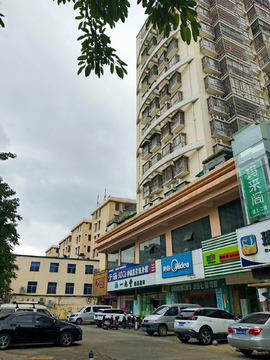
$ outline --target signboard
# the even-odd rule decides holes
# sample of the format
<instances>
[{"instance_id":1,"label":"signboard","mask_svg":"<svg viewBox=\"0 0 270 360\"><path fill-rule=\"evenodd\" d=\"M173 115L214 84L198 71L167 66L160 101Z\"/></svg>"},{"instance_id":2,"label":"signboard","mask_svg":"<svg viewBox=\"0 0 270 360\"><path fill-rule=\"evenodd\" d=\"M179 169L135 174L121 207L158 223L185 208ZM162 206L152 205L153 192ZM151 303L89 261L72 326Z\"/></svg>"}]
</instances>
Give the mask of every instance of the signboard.
<instances>
[{"instance_id":1,"label":"signboard","mask_svg":"<svg viewBox=\"0 0 270 360\"><path fill-rule=\"evenodd\" d=\"M222 263L233 261L237 259L239 259L240 255L239 256L238 244L234 245L203 253L203 262L205 267Z\"/></svg>"},{"instance_id":2,"label":"signboard","mask_svg":"<svg viewBox=\"0 0 270 360\"><path fill-rule=\"evenodd\" d=\"M205 290L216 289L222 286L221 285L220 281L222 280L210 280L212 281L195 282L182 284L172 285L170 287L170 291L174 292L179 291L192 291Z\"/></svg>"},{"instance_id":3,"label":"signboard","mask_svg":"<svg viewBox=\"0 0 270 360\"><path fill-rule=\"evenodd\" d=\"M156 272L155 261L153 261L148 263L131 267L127 267L127 265L120 266L112 269L108 270L108 278L107 291L125 290L135 288L146 286L154 285L156 282Z\"/></svg>"},{"instance_id":4,"label":"signboard","mask_svg":"<svg viewBox=\"0 0 270 360\"><path fill-rule=\"evenodd\" d=\"M191 251L171 256L164 258L161 259L162 274L162 278L166 278L185 275L194 273L193 272L192 254Z\"/></svg>"},{"instance_id":5,"label":"signboard","mask_svg":"<svg viewBox=\"0 0 270 360\"><path fill-rule=\"evenodd\" d=\"M242 267L251 268L260 266L264 266L270 263L270 220L266 220L261 222L250 225L236 230L237 237L238 241L241 260Z\"/></svg>"},{"instance_id":6,"label":"signboard","mask_svg":"<svg viewBox=\"0 0 270 360\"><path fill-rule=\"evenodd\" d=\"M242 188L244 195L246 203L249 218L251 219L258 216L270 212L270 202L268 190L266 181L262 165L262 161L259 159L240 169L241 181L243 186Z\"/></svg>"}]
</instances>

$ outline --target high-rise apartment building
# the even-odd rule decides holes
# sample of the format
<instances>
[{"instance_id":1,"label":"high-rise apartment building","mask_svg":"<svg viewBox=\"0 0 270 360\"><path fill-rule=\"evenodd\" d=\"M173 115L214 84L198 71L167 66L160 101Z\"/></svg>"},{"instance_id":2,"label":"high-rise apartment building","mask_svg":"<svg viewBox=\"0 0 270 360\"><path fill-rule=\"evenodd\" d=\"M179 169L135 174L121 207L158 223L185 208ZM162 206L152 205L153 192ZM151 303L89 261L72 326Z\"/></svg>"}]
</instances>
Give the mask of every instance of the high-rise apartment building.
<instances>
[{"instance_id":1,"label":"high-rise apartment building","mask_svg":"<svg viewBox=\"0 0 270 360\"><path fill-rule=\"evenodd\" d=\"M263 0L198 0L196 9L201 27L199 40L188 45L182 41L179 29L171 32L169 37L165 38L155 30L144 25L137 37L137 211L143 210L196 178L203 170L203 161L223 150L231 150L230 140L235 132L259 117L268 120L269 112L270 76L270 18L269 1Z\"/></svg>"}]
</instances>

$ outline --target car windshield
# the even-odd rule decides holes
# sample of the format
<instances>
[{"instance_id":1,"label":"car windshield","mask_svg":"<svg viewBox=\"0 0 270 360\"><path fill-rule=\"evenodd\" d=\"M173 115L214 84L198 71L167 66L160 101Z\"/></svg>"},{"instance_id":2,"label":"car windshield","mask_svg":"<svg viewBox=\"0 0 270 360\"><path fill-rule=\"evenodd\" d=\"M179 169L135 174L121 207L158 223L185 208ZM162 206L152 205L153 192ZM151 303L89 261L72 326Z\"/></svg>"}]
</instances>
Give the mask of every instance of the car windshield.
<instances>
[{"instance_id":1,"label":"car windshield","mask_svg":"<svg viewBox=\"0 0 270 360\"><path fill-rule=\"evenodd\" d=\"M239 323L243 323L258 324L265 324L268 319L270 318L270 314L260 313L256 313L258 314L251 314L239 321Z\"/></svg>"},{"instance_id":2,"label":"car windshield","mask_svg":"<svg viewBox=\"0 0 270 360\"><path fill-rule=\"evenodd\" d=\"M171 307L167 306L162 306L160 307L153 312L151 313L154 315L162 315Z\"/></svg>"},{"instance_id":3,"label":"car windshield","mask_svg":"<svg viewBox=\"0 0 270 360\"><path fill-rule=\"evenodd\" d=\"M0 318L4 317L13 313L14 313L14 309L1 309L0 314Z\"/></svg>"}]
</instances>

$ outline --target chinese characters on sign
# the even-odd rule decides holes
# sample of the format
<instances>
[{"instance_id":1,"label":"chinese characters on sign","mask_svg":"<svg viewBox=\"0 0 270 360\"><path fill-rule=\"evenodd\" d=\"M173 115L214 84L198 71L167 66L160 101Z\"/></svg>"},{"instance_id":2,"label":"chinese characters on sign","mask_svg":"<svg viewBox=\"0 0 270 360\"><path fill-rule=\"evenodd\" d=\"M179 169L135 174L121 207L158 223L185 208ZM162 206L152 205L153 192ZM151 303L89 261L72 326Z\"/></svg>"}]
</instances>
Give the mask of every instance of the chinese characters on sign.
<instances>
[{"instance_id":1,"label":"chinese characters on sign","mask_svg":"<svg viewBox=\"0 0 270 360\"><path fill-rule=\"evenodd\" d=\"M266 182L261 160L258 160L241 169L241 177L243 186L243 190L245 195L246 200L246 204L249 218L252 218L270 211L270 201Z\"/></svg>"},{"instance_id":2,"label":"chinese characters on sign","mask_svg":"<svg viewBox=\"0 0 270 360\"><path fill-rule=\"evenodd\" d=\"M193 272L192 254L190 250L187 252L183 253L164 258L161 259L162 271L162 277L165 278L177 276L180 276L188 274L192 274Z\"/></svg>"},{"instance_id":3,"label":"chinese characters on sign","mask_svg":"<svg viewBox=\"0 0 270 360\"><path fill-rule=\"evenodd\" d=\"M219 282L218 280L214 280L212 281L198 282L194 283L184 284L173 285L170 287L170 291L174 292L179 291L189 291L204 290L215 289L219 287Z\"/></svg>"},{"instance_id":4,"label":"chinese characters on sign","mask_svg":"<svg viewBox=\"0 0 270 360\"><path fill-rule=\"evenodd\" d=\"M126 278L130 278L136 276L147 274L155 272L155 261L140 265L138 265L127 269L126 265L116 268L110 269L108 272L108 282L109 282L126 279Z\"/></svg>"}]
</instances>

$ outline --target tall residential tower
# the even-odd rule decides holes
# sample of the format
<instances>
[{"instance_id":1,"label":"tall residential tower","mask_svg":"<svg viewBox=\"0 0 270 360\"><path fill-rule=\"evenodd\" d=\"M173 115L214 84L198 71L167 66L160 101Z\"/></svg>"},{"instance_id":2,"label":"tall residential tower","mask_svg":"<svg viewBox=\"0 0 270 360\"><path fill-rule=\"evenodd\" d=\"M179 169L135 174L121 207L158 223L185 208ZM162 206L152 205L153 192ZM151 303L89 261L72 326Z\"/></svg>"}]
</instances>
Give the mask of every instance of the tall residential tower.
<instances>
[{"instance_id":1,"label":"tall residential tower","mask_svg":"<svg viewBox=\"0 0 270 360\"><path fill-rule=\"evenodd\" d=\"M235 132L259 117L268 120L269 113L270 73L270 17L269 2L264 0L198 0L196 9L201 27L199 40L188 45L182 41L179 29L171 32L169 37L165 38L154 29L143 26L137 37L137 211L143 210L196 178L203 170L203 161L223 150L230 151L230 140Z\"/></svg>"}]
</instances>

